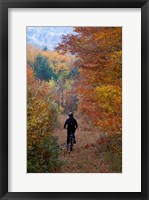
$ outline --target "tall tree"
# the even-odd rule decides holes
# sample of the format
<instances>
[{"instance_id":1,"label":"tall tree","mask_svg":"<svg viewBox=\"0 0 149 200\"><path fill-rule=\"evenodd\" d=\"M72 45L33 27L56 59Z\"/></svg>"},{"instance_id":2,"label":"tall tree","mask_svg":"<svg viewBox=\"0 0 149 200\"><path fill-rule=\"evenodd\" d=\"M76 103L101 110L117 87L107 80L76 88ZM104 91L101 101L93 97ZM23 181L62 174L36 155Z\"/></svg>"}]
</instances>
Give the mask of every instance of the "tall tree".
<instances>
[{"instance_id":1,"label":"tall tree","mask_svg":"<svg viewBox=\"0 0 149 200\"><path fill-rule=\"evenodd\" d=\"M49 81L49 79L56 78L56 75L50 67L48 58L46 57L41 56L43 55L38 54L35 59L35 62L33 64L34 71L35 73L35 77L39 78L40 80L44 80Z\"/></svg>"},{"instance_id":2,"label":"tall tree","mask_svg":"<svg viewBox=\"0 0 149 200\"><path fill-rule=\"evenodd\" d=\"M78 89L79 105L80 109L92 119L92 122L100 128L100 130L104 131L108 133L121 132L122 124L122 28L120 27L76 27L74 31L78 34L71 34L63 36L63 42L58 46L57 50L62 53L72 52L77 58L76 65L79 66L79 79L77 85Z\"/></svg>"}]
</instances>

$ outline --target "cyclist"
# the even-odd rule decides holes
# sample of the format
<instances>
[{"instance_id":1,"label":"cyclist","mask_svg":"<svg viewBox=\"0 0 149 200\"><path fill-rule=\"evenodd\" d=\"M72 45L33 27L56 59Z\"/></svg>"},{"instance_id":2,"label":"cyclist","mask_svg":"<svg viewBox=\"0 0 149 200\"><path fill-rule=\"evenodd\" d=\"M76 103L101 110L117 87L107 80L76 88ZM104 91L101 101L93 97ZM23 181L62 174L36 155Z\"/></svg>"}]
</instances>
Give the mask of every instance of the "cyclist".
<instances>
[{"instance_id":1,"label":"cyclist","mask_svg":"<svg viewBox=\"0 0 149 200\"><path fill-rule=\"evenodd\" d=\"M75 136L75 132L78 127L78 125L77 120L73 117L73 113L71 111L69 114L69 118L65 121L64 128L64 129L67 128L67 146L69 143L69 137L70 133L73 133L74 141L74 143L76 143Z\"/></svg>"}]
</instances>

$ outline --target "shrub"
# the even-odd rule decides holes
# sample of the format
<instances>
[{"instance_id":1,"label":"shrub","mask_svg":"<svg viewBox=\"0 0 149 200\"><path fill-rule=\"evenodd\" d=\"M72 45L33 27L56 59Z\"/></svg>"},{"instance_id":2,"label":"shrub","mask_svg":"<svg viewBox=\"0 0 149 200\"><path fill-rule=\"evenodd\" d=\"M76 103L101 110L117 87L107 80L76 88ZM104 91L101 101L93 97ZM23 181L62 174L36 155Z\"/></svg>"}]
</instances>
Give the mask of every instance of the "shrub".
<instances>
[{"instance_id":1,"label":"shrub","mask_svg":"<svg viewBox=\"0 0 149 200\"><path fill-rule=\"evenodd\" d=\"M114 134L112 135L108 135L102 138L99 138L97 142L97 146L99 154L103 154L101 155L104 156L104 157L109 166L109 170L110 172L114 172L118 173L122 172L122 135L120 134Z\"/></svg>"},{"instance_id":2,"label":"shrub","mask_svg":"<svg viewBox=\"0 0 149 200\"><path fill-rule=\"evenodd\" d=\"M51 136L50 136L43 141L43 142L32 146L32 149L28 151L27 172L30 173L44 173L55 172L59 172L62 162L58 157L59 153L59 148L57 144L57 140L55 137Z\"/></svg>"}]
</instances>

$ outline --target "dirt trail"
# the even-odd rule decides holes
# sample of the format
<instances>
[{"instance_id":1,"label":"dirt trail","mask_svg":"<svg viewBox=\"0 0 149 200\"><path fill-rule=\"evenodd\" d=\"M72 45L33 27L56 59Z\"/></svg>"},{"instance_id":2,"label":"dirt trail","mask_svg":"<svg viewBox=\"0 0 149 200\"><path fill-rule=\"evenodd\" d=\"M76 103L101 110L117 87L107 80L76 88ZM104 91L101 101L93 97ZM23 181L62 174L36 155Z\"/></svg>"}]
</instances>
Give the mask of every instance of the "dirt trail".
<instances>
[{"instance_id":1,"label":"dirt trail","mask_svg":"<svg viewBox=\"0 0 149 200\"><path fill-rule=\"evenodd\" d=\"M55 134L58 138L58 142L61 149L60 155L60 159L64 161L64 165L62 166L61 171L63 173L102 173L107 172L108 168L108 167L99 155L99 154L96 148L96 142L99 136L99 132L95 129L91 129L91 128L85 119L81 119L77 118L78 123L79 127L76 132L76 142L78 142L74 145L74 149L73 152L69 153L66 150L66 136L67 138L66 130L62 129L67 116L62 115L60 116L59 117L59 128L55 128Z\"/></svg>"}]
</instances>

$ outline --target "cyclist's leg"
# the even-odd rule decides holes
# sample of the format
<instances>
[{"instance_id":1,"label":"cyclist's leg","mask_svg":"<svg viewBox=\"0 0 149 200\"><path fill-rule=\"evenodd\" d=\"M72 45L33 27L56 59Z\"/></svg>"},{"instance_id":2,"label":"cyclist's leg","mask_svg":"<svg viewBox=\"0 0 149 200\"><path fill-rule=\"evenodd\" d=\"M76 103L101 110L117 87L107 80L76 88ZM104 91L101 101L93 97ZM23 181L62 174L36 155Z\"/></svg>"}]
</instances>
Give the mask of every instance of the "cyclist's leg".
<instances>
[{"instance_id":1,"label":"cyclist's leg","mask_svg":"<svg viewBox=\"0 0 149 200\"><path fill-rule=\"evenodd\" d=\"M71 132L70 141L70 150L73 151L74 138L74 134L75 133Z\"/></svg>"},{"instance_id":2,"label":"cyclist's leg","mask_svg":"<svg viewBox=\"0 0 149 200\"><path fill-rule=\"evenodd\" d=\"M75 137L75 133L74 131L73 136L74 143L76 143Z\"/></svg>"},{"instance_id":3,"label":"cyclist's leg","mask_svg":"<svg viewBox=\"0 0 149 200\"><path fill-rule=\"evenodd\" d=\"M67 130L67 146L69 143L69 132Z\"/></svg>"}]
</instances>

